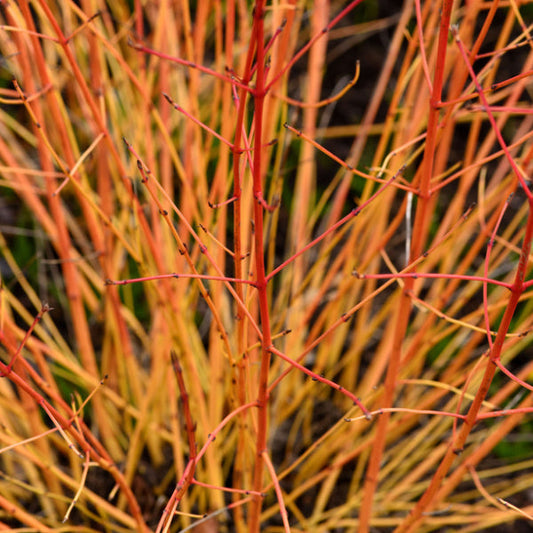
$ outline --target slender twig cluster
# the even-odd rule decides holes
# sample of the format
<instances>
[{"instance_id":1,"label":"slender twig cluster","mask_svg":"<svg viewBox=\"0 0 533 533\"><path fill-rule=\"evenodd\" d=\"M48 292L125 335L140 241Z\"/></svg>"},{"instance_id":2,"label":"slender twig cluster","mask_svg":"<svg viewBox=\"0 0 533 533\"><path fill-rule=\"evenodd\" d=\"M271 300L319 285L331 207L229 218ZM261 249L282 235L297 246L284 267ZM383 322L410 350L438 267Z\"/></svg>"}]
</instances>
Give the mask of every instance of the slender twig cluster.
<instances>
[{"instance_id":1,"label":"slender twig cluster","mask_svg":"<svg viewBox=\"0 0 533 533\"><path fill-rule=\"evenodd\" d=\"M509 2L407 0L392 13L367 0L320 2L127 2L1 1L0 181L0 528L42 531L348 531L394 528L398 532L459 528L463 531L486 530L517 519L531 520L529 439L533 366L530 356L533 214L530 181L533 151L529 95L533 58L529 5Z\"/></svg>"}]
</instances>

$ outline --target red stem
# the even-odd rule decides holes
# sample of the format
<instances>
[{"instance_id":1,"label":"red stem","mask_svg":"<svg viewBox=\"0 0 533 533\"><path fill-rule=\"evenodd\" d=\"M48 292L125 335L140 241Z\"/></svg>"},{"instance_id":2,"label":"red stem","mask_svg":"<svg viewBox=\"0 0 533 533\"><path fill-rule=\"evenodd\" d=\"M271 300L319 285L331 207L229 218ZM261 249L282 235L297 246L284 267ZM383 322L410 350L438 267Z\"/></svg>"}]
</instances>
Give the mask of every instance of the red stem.
<instances>
[{"instance_id":1,"label":"red stem","mask_svg":"<svg viewBox=\"0 0 533 533\"><path fill-rule=\"evenodd\" d=\"M442 97L445 64L453 0L443 0L441 14L436 64L432 91L429 104L429 114L425 149L422 164L417 208L414 223L409 262L420 255L429 228L428 219L432 202L430 187L436 153L439 118L439 107ZM402 346L408 324L411 302L410 294L413 290L414 280L408 278L399 303L390 359L385 379L383 399L383 407L388 408L392 406L394 401L402 351ZM375 439L367 470L359 519L359 533L369 532L374 497L375 493L389 426L390 414L386 412L379 420Z\"/></svg>"},{"instance_id":2,"label":"red stem","mask_svg":"<svg viewBox=\"0 0 533 533\"><path fill-rule=\"evenodd\" d=\"M259 304L262 334L261 345L261 357L257 398L258 412L258 417L256 443L256 453L253 477L253 490L259 494L263 485L264 458L263 453L267 447L268 399L268 378L270 366L272 340L271 335L264 256L263 206L260 200L262 196L263 110L266 91L265 87L264 0L258 0L255 4L254 13L253 36L256 46L256 87L254 93L254 124L255 130L253 160L253 192L255 200L254 205L254 215L255 273ZM260 528L260 515L262 503L262 497L254 496L250 510L249 533L258 533Z\"/></svg>"},{"instance_id":3,"label":"red stem","mask_svg":"<svg viewBox=\"0 0 533 533\"><path fill-rule=\"evenodd\" d=\"M497 368L497 363L500 359L505 339L510 327L513 316L524 289L524 282L529 255L531 251L531 241L533 237L533 200L528 198L529 210L525 233L520 258L513 285L511 289L512 293L499 327L498 332L487 362L481 384L466 416L464 423L455 439L451 441L443 458L437 470L424 494L405 521L396 529L395 533L404 533L416 531L417 526L423 515L434 505L448 494L455 486L448 482L443 486L443 482L457 456L462 452L467 439L471 432L476 422L480 419L479 412L488 392Z\"/></svg>"}]
</instances>

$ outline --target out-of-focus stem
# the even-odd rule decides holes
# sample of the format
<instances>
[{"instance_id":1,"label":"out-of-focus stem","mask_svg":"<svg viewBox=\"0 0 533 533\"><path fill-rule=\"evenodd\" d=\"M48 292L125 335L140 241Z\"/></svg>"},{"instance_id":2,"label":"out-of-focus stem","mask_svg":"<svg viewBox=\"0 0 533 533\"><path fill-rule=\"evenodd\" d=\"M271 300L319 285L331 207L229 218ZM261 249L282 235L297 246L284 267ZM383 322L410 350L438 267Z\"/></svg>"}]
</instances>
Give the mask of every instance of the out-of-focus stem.
<instances>
[{"instance_id":1,"label":"out-of-focus stem","mask_svg":"<svg viewBox=\"0 0 533 533\"><path fill-rule=\"evenodd\" d=\"M444 70L448 40L448 35L453 2L449 0L443 0L436 64L432 92L429 104L429 115L425 148L421 171L419 186L419 196L413 229L410 260L419 256L428 231L428 218L431 206L430 187L437 143L437 131L439 115L439 104L441 100L444 76ZM387 408L392 406L394 401L401 357L403 341L408 324L411 305L411 300L409 294L413 291L414 279L407 279L398 304L395 322L394 338L385 380L382 407ZM390 413L385 413L378 421L377 432L368 467L364 487L360 514L359 533L365 533L369 531L374 495L377 487L379 472L386 441L390 417Z\"/></svg>"}]
</instances>

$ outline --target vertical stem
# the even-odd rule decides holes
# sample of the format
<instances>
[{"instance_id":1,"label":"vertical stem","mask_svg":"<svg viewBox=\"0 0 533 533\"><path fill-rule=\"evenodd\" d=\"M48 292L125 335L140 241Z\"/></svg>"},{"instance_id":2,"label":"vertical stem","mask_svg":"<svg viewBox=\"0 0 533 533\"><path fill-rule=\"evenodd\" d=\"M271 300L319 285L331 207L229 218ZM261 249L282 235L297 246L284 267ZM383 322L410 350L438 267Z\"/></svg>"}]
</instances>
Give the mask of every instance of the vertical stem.
<instances>
[{"instance_id":1,"label":"vertical stem","mask_svg":"<svg viewBox=\"0 0 533 533\"><path fill-rule=\"evenodd\" d=\"M261 358L257 398L258 412L258 418L256 444L256 453L253 477L253 490L258 493L262 491L263 481L264 461L263 454L266 449L267 440L268 378L270 359L271 336L263 246L263 206L261 202L262 196L262 131L265 90L264 18L264 0L259 0L255 3L253 32L256 44L256 88L254 92L254 118L255 128L253 162L253 170L254 218L255 272L258 294L262 333L261 352ZM262 497L255 495L252 501L249 528L250 533L259 533L259 519L262 502Z\"/></svg>"},{"instance_id":2,"label":"vertical stem","mask_svg":"<svg viewBox=\"0 0 533 533\"><path fill-rule=\"evenodd\" d=\"M435 72L432 92L429 104L429 115L425 150L422 164L419 188L419 197L413 230L413 236L411 244L411 261L420 255L428 232L427 222L431 205L430 185L437 146L437 130L439 114L439 105L441 101L444 76L444 71L449 29L453 0L443 0ZM392 350L385 379L382 407L387 408L392 406L395 396L398 375L400 368L401 350L411 308L411 301L409 295L413 289L415 279L409 278L406 282L398 306ZM359 519L359 533L365 533L369 531L374 495L377 488L379 472L385 447L390 417L390 413L385 413L379 418L376 435L369 462L364 486L363 497Z\"/></svg>"},{"instance_id":3,"label":"vertical stem","mask_svg":"<svg viewBox=\"0 0 533 533\"><path fill-rule=\"evenodd\" d=\"M234 255L234 274L237 279L243 279L243 266L242 233L241 226L242 222L241 179L241 147L245 121L246 101L248 93L242 86L237 92L238 97L235 99L237 107L237 113L232 153L233 177L233 215L234 237L233 247ZM238 305L235 311L237 346L237 399L240 405L245 405L247 401L246 388L246 370L247 360L245 354L246 344L244 314ZM233 483L235 488L242 488L248 480L246 473L249 467L246 424L249 416L249 412L243 411L239 417L239 433L235 460L234 479ZM242 84L247 86L251 77L255 46L253 33L249 45L242 76ZM230 30L234 35L235 25L235 2L229 2L227 8L226 39L227 55L233 46L229 34ZM244 522L242 507L238 506L235 509L235 526L237 533L244 533L248 529ZM235 289L239 299L243 302L244 296L242 284L236 284Z\"/></svg>"},{"instance_id":4,"label":"vertical stem","mask_svg":"<svg viewBox=\"0 0 533 533\"><path fill-rule=\"evenodd\" d=\"M80 356L84 366L96 378L99 374L95 353L80 288L80 277L77 267L72 261L73 248L60 197L55 195L56 183L52 177L46 177L46 194L50 211L56 224L57 239L56 250L61 260L61 265L73 328ZM75 160L62 119L55 92L49 92L46 96L46 109L53 117L64 148L68 167L73 168ZM102 423L102 438L113 457L121 457L121 450L108 419L104 416L105 410L101 397L97 396L92 404ZM32 58L39 72L42 85L52 85L47 68L43 50L37 38L33 36L29 39L32 44L31 48ZM81 197L80 202L84 215L89 222L88 226L93 229L92 234L95 249L101 251L103 246L96 221L92 212ZM38 142L37 147L40 159L42 169L53 172L53 162L41 137L36 131ZM29 28L35 29L29 3L26 1L18 3ZM35 100L33 109L40 124L44 123L44 109L39 100ZM28 66L24 71L24 80L27 81L30 92L35 92L35 82ZM56 21L58 39L68 49L67 42ZM44 5L52 25L55 20L48 6ZM23 53L22 61L28 62ZM87 92L92 102L88 88ZM21 50L26 48L21 46Z\"/></svg>"},{"instance_id":5,"label":"vertical stem","mask_svg":"<svg viewBox=\"0 0 533 533\"><path fill-rule=\"evenodd\" d=\"M381 71L379 79L375 87L372 92L372 97L367 107L361 123L361 129L356 138L350 150L350 153L346 162L355 167L357 166L369 137L370 127L374 122L380 106L383 101L384 95L391 82L391 75L401 48L401 44L405 37L405 29L412 15L413 0L405 0L400 19L386 55L386 59ZM329 214L329 224L338 219L346 202L346 198L349 193L351 180L344 179L335 193L335 198Z\"/></svg>"},{"instance_id":6,"label":"vertical stem","mask_svg":"<svg viewBox=\"0 0 533 533\"><path fill-rule=\"evenodd\" d=\"M411 245L411 255L410 260L419 256L426 238L429 227L427 221L430 210L430 186L435 160L437 148L437 129L439 118L439 108L442 98L445 62L448 45L448 38L453 0L443 0L442 12L441 16L436 65L432 92L429 104L429 113L426 142L422 164L418 198L419 198L413 229L413 239Z\"/></svg>"},{"instance_id":7,"label":"vertical stem","mask_svg":"<svg viewBox=\"0 0 533 533\"><path fill-rule=\"evenodd\" d=\"M291 209L291 221L288 229L290 233L290 254L296 253L305 243L309 242L313 228L309 221L310 209L316 193L316 161L315 154L316 148L310 143L303 143L299 156L298 167ZM328 44L327 33L322 40L317 41L309 51L309 56L305 81L305 102L314 104L320 100ZM317 35L322 28L326 27L330 8L329 1L317 0L314 4L311 17L311 33ZM297 257L293 264L290 284L293 297L296 301L301 290L302 283L307 273L303 257ZM315 138L317 125L318 108L312 105L303 109L302 118L302 130L311 138ZM298 329L304 321L305 308L300 304L293 309L289 316L287 324L288 329ZM288 350L299 354L304 348L304 338L296 336L288 339ZM298 382L292 381L292 387ZM293 380L299 378L294 374Z\"/></svg>"}]
</instances>

